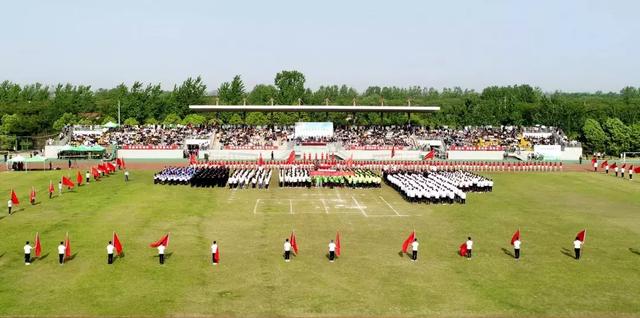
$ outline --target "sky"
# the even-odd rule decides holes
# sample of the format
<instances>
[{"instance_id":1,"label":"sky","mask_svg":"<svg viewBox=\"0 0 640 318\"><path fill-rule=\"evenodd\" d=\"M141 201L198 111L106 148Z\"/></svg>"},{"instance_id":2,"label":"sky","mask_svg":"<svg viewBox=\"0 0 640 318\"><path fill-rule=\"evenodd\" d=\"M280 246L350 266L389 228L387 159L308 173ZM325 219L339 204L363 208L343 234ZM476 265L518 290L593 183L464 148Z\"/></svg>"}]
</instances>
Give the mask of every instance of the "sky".
<instances>
[{"instance_id":1,"label":"sky","mask_svg":"<svg viewBox=\"0 0 640 318\"><path fill-rule=\"evenodd\" d=\"M276 73L282 70L297 70L305 74L307 86L315 89L321 85L346 84L361 91L370 86L418 86L439 88L456 86L479 90L491 85L529 84L550 91L559 90L573 92L618 91L625 86L640 86L640 1L539 0L533 1L503 0L418 1L276 0L269 1L143 0L89 1L85 0L51 1L4 1L0 14L0 79L24 84L38 82L46 84L66 83L90 85L95 88L108 88L137 81L162 84L165 89L190 77L202 76L210 91L239 73L249 89L258 84L272 84Z\"/></svg>"}]
</instances>

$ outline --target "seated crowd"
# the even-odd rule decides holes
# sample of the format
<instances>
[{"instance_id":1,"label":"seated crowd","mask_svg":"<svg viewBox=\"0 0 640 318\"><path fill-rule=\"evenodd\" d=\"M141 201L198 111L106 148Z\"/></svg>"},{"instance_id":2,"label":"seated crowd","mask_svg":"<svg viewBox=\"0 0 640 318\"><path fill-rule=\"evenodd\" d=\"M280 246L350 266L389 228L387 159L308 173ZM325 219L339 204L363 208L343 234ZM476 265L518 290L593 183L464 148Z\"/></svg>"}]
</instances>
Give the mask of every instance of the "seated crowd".
<instances>
[{"instance_id":1,"label":"seated crowd","mask_svg":"<svg viewBox=\"0 0 640 318\"><path fill-rule=\"evenodd\" d=\"M293 131L292 127L265 126L224 125L219 128L216 138L222 147L253 147L276 146L286 142L293 137Z\"/></svg>"},{"instance_id":2,"label":"seated crowd","mask_svg":"<svg viewBox=\"0 0 640 318\"><path fill-rule=\"evenodd\" d=\"M71 135L70 145L83 145L87 146L98 145L105 146L115 144L120 146L133 145L156 146L183 146L186 139L209 139L215 129L210 126L190 126L178 125L174 126L152 125L142 125L140 126L123 126L116 128L109 129L101 133L85 134L80 135L76 134Z\"/></svg>"}]
</instances>

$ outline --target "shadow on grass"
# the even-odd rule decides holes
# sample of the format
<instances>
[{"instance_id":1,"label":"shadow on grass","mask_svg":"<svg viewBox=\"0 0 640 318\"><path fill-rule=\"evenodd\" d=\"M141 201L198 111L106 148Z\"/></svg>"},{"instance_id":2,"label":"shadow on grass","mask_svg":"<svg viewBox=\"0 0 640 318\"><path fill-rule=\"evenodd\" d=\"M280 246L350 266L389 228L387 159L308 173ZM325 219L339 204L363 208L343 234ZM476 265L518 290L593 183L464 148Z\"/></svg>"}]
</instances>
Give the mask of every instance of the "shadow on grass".
<instances>
[{"instance_id":1,"label":"shadow on grass","mask_svg":"<svg viewBox=\"0 0 640 318\"><path fill-rule=\"evenodd\" d=\"M398 254L399 257L402 258L405 256L405 253L401 251L399 251Z\"/></svg>"},{"instance_id":2,"label":"shadow on grass","mask_svg":"<svg viewBox=\"0 0 640 318\"><path fill-rule=\"evenodd\" d=\"M76 257L78 253L77 252L73 254L69 257L65 259L65 262L74 260Z\"/></svg>"},{"instance_id":3,"label":"shadow on grass","mask_svg":"<svg viewBox=\"0 0 640 318\"><path fill-rule=\"evenodd\" d=\"M5 216L0 216L0 220L2 220L2 219L6 218L6 214Z\"/></svg>"},{"instance_id":4,"label":"shadow on grass","mask_svg":"<svg viewBox=\"0 0 640 318\"><path fill-rule=\"evenodd\" d=\"M640 255L640 250L635 249L633 248L629 248L629 251L634 254L639 255Z\"/></svg>"},{"instance_id":5,"label":"shadow on grass","mask_svg":"<svg viewBox=\"0 0 640 318\"><path fill-rule=\"evenodd\" d=\"M509 250L505 248L500 249L504 252L503 253L513 258L515 258L515 255Z\"/></svg>"},{"instance_id":6,"label":"shadow on grass","mask_svg":"<svg viewBox=\"0 0 640 318\"><path fill-rule=\"evenodd\" d=\"M165 253L164 255L164 259L165 261L169 259L173 254L173 252L168 252L170 253ZM152 257L156 258L159 258L159 254L157 254Z\"/></svg>"},{"instance_id":7,"label":"shadow on grass","mask_svg":"<svg viewBox=\"0 0 640 318\"><path fill-rule=\"evenodd\" d=\"M2 252L4 253L0 254L0 258L2 258L6 253L7 252Z\"/></svg>"},{"instance_id":8,"label":"shadow on grass","mask_svg":"<svg viewBox=\"0 0 640 318\"><path fill-rule=\"evenodd\" d=\"M50 254L51 253L47 253L43 255L40 255L42 256L35 258L39 261L46 259Z\"/></svg>"},{"instance_id":9,"label":"shadow on grass","mask_svg":"<svg viewBox=\"0 0 640 318\"><path fill-rule=\"evenodd\" d=\"M572 251L568 249L563 247L561 250L561 253L571 258L575 259L575 255L572 252Z\"/></svg>"}]
</instances>

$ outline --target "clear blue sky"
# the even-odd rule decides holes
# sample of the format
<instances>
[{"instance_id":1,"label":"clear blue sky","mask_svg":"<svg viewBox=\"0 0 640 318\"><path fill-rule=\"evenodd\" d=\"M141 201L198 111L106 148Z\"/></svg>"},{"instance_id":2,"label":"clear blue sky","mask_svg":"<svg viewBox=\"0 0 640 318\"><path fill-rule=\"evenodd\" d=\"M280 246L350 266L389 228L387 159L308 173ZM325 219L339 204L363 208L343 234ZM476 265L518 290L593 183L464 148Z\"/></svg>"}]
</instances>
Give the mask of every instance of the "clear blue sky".
<instances>
[{"instance_id":1,"label":"clear blue sky","mask_svg":"<svg viewBox=\"0 0 640 318\"><path fill-rule=\"evenodd\" d=\"M48 84L63 82L91 85L95 88L112 87L122 82L129 84L136 80L162 84L166 89L190 76L202 75L210 91L239 73L249 89L258 83L272 83L275 73L284 69L295 69L305 73L308 86L315 88L324 84L347 84L361 90L370 85L482 88L486 86L528 83L548 91L617 91L627 85L640 86L640 1L537 0L533 1L504 0L488 1L338 1L288 1L135 1L38 1L4 1L0 15L0 78L22 83L42 82Z\"/></svg>"}]
</instances>

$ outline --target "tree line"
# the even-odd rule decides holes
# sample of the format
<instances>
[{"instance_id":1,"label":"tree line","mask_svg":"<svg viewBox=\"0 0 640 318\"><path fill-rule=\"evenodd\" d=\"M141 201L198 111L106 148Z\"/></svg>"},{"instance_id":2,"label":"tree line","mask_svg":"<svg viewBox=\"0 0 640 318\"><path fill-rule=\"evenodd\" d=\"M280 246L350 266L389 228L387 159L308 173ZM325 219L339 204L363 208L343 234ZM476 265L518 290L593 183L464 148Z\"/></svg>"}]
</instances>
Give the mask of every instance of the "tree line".
<instances>
[{"instance_id":1,"label":"tree line","mask_svg":"<svg viewBox=\"0 0 640 318\"><path fill-rule=\"evenodd\" d=\"M517 125L525 126L542 125L559 127L572 139L580 139L587 151L604 152L615 155L624 151L640 150L640 88L626 87L617 92L569 93L559 91L548 93L529 85L495 86L488 87L479 92L458 87L438 89L417 86L407 87L386 87L372 86L361 92L346 85L321 86L314 90L305 86L306 77L298 71L284 71L277 73L272 84L259 84L248 91L239 75L217 87L213 93L209 92L201 77L189 78L171 90L163 90L160 85L135 82L129 86L124 83L110 89L94 89L86 85L60 84L52 87L40 84L21 85L7 81L0 83L0 147L7 148L12 145L11 136L41 136L58 132L67 124L101 124L116 120L120 102L123 124L246 124L250 125L291 124L297 121L331 121L337 124L379 125L410 124L432 127L447 127ZM216 103L232 105L252 104L257 105L295 105L299 104L314 105L425 105L441 106L441 111L433 114L412 114L409 119L406 114L361 113L354 117L348 113L219 113L196 114L189 111L188 105Z\"/></svg>"}]
</instances>

